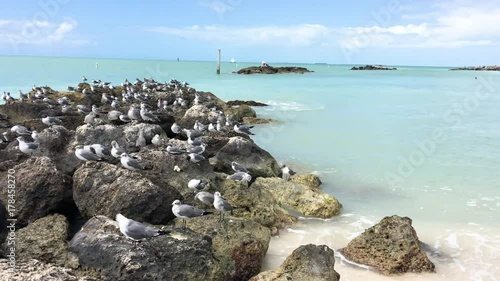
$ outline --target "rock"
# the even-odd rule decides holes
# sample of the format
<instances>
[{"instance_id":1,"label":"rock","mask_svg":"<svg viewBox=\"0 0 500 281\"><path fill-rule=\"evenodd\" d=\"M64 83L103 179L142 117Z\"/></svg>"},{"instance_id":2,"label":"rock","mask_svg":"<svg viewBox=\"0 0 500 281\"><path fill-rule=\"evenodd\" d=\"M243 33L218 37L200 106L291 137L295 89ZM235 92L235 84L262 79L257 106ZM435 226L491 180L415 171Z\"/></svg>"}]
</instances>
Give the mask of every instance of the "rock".
<instances>
[{"instance_id":1,"label":"rock","mask_svg":"<svg viewBox=\"0 0 500 281\"><path fill-rule=\"evenodd\" d=\"M259 102L253 101L248 101L236 100L232 100L225 103L229 106L238 106L242 105L253 106L263 107L264 106L268 106L267 104Z\"/></svg>"},{"instance_id":2,"label":"rock","mask_svg":"<svg viewBox=\"0 0 500 281\"><path fill-rule=\"evenodd\" d=\"M336 281L340 280L340 276L334 269L335 260L334 251L325 245L317 245L309 244L307 245L303 245L293 251L291 255L285 260L281 266L274 270L263 272L250 279L250 281L280 281L297 280L320 281Z\"/></svg>"},{"instance_id":3,"label":"rock","mask_svg":"<svg viewBox=\"0 0 500 281\"><path fill-rule=\"evenodd\" d=\"M60 266L64 266L66 259L68 248L66 240L68 235L68 222L65 216L58 214L53 214L37 220L25 227L16 231L16 255L21 259L35 259L47 263L51 263ZM10 247L4 244L3 249Z\"/></svg>"},{"instance_id":4,"label":"rock","mask_svg":"<svg viewBox=\"0 0 500 281\"><path fill-rule=\"evenodd\" d=\"M20 164L12 168L15 170L16 202L16 211L17 225L24 226L51 213L59 210L72 201L71 178L59 171L51 160L47 157L33 157ZM0 199L7 203L8 197L7 189L0 189ZM7 176L5 172L1 174L0 182L1 186L7 186Z\"/></svg>"},{"instance_id":5,"label":"rock","mask_svg":"<svg viewBox=\"0 0 500 281\"><path fill-rule=\"evenodd\" d=\"M75 272L70 269L47 264L37 260L16 261L16 267L15 272L11 271L7 260L0 259L0 272L3 272L0 276L0 281L95 281L99 280L89 277L77 277Z\"/></svg>"},{"instance_id":6,"label":"rock","mask_svg":"<svg viewBox=\"0 0 500 281\"><path fill-rule=\"evenodd\" d=\"M318 176L313 174L302 175L296 174L291 177L291 181L299 183L312 188L318 188L322 183Z\"/></svg>"},{"instance_id":7,"label":"rock","mask_svg":"<svg viewBox=\"0 0 500 281\"><path fill-rule=\"evenodd\" d=\"M66 174L72 174L83 162L75 157L73 149L70 144L73 139L75 134L74 131L70 131L62 126L57 125L46 128L39 133L39 139L40 147L32 154L39 157L44 156L49 157L59 170Z\"/></svg>"},{"instance_id":8,"label":"rock","mask_svg":"<svg viewBox=\"0 0 500 281\"><path fill-rule=\"evenodd\" d=\"M90 219L72 239L69 246L70 250L77 255L82 269L88 269L101 272L100 280L140 281L161 280L223 280L219 264L212 252L211 238L191 232L181 235L165 235L149 239L138 243L125 238L119 231L115 221L103 216L97 216Z\"/></svg>"},{"instance_id":9,"label":"rock","mask_svg":"<svg viewBox=\"0 0 500 281\"><path fill-rule=\"evenodd\" d=\"M117 213L121 213L125 216L140 221L144 221L156 224L165 223L169 221L174 217L171 211L171 203L176 199L180 198L180 194L174 189L168 185L158 186L148 179L140 172L133 171L107 163L94 163L83 166L74 172L73 179L74 183L73 188L73 198L83 218L88 219L97 215L103 215L114 218Z\"/></svg>"},{"instance_id":10,"label":"rock","mask_svg":"<svg viewBox=\"0 0 500 281\"><path fill-rule=\"evenodd\" d=\"M235 72L235 73L240 74L269 74L290 73L297 73L301 74L309 72L314 72L302 67L275 67L269 66L265 67L257 66L251 66L253 67L249 67L241 69Z\"/></svg>"},{"instance_id":11,"label":"rock","mask_svg":"<svg viewBox=\"0 0 500 281\"><path fill-rule=\"evenodd\" d=\"M394 68L388 67L387 67L380 65L365 65L367 66L352 67L351 70L397 70L397 68L393 67Z\"/></svg>"},{"instance_id":12,"label":"rock","mask_svg":"<svg viewBox=\"0 0 500 281\"><path fill-rule=\"evenodd\" d=\"M242 122L244 117L251 117L256 118L256 112L250 107L246 105L240 105L242 106L235 107L231 107L226 110L226 114L227 114L232 117L233 120L240 122Z\"/></svg>"},{"instance_id":13,"label":"rock","mask_svg":"<svg viewBox=\"0 0 500 281\"><path fill-rule=\"evenodd\" d=\"M377 224L372 227L367 229L360 235L354 239L344 248L339 251L348 259L357 263L364 264L370 266L384 274L395 274L409 272L435 272L435 266L428 258L422 248L418 239L416 232L411 224L411 219L407 217L400 217L396 215L390 217L386 217Z\"/></svg>"},{"instance_id":14,"label":"rock","mask_svg":"<svg viewBox=\"0 0 500 281\"><path fill-rule=\"evenodd\" d=\"M235 161L247 168L250 172L253 178L260 177L273 177L281 175L281 170L276 160L266 151L257 146L252 140L241 137L231 137L225 146L221 148L217 154L213 158L211 163L215 166L215 170L231 174L234 172L231 167L231 162Z\"/></svg>"},{"instance_id":15,"label":"rock","mask_svg":"<svg viewBox=\"0 0 500 281\"><path fill-rule=\"evenodd\" d=\"M247 125L256 124L267 124L275 122L275 120L271 119L262 118L250 117L243 117L242 122Z\"/></svg>"},{"instance_id":16,"label":"rock","mask_svg":"<svg viewBox=\"0 0 500 281\"><path fill-rule=\"evenodd\" d=\"M213 111L212 111L205 105L202 104L198 105L194 105L187 110L184 115L178 122L178 124L184 128L193 128L194 125L196 120L197 120L203 124L207 125L209 123L209 118L217 118L217 114Z\"/></svg>"},{"instance_id":17,"label":"rock","mask_svg":"<svg viewBox=\"0 0 500 281\"><path fill-rule=\"evenodd\" d=\"M310 187L291 181L285 181L280 178L257 178L250 188L265 190L271 193L274 198L279 204L287 206L307 216L323 218L329 218L339 214L342 206L338 200L332 196L323 192L316 188Z\"/></svg>"},{"instance_id":18,"label":"rock","mask_svg":"<svg viewBox=\"0 0 500 281\"><path fill-rule=\"evenodd\" d=\"M273 235L277 233L278 229L282 228L285 226L293 224L297 219L282 208L269 191L263 188L253 187L248 188L246 184L239 184L231 180L226 180L224 175L220 175L215 185L216 185L223 195L232 205L238 207L233 212L234 216L255 221L262 225L267 227L271 230Z\"/></svg>"},{"instance_id":19,"label":"rock","mask_svg":"<svg viewBox=\"0 0 500 281\"><path fill-rule=\"evenodd\" d=\"M0 200L0 244L2 244L6 238L8 233L7 228L7 213L6 209L2 200Z\"/></svg>"},{"instance_id":20,"label":"rock","mask_svg":"<svg viewBox=\"0 0 500 281\"><path fill-rule=\"evenodd\" d=\"M269 229L255 222L233 217L226 216L224 228L218 220L218 214L206 216L188 220L187 227L193 231L200 234L211 237L214 254L225 277L219 280L247 280L251 277L260 272L261 264L267 251L271 236ZM183 222L176 220L177 226Z\"/></svg>"}]
</instances>

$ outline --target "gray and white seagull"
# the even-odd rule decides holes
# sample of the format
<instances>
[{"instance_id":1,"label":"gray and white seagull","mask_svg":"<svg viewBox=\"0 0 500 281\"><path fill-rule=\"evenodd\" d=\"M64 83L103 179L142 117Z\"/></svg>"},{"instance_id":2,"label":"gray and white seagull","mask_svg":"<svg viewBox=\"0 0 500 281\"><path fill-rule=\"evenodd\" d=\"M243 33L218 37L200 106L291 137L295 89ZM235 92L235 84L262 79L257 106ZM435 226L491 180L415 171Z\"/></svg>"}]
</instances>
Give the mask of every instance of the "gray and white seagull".
<instances>
[{"instance_id":1,"label":"gray and white seagull","mask_svg":"<svg viewBox=\"0 0 500 281\"><path fill-rule=\"evenodd\" d=\"M18 136L17 139L19 143L19 150L24 153L27 154L31 154L38 148L39 144L40 143L30 142L26 142L22 136Z\"/></svg>"},{"instance_id":2,"label":"gray and white seagull","mask_svg":"<svg viewBox=\"0 0 500 281\"><path fill-rule=\"evenodd\" d=\"M227 200L222 197L220 193L221 192L215 192L214 195L214 200L213 204L215 208L216 209L220 211L220 221L223 221L224 219L224 212L231 211L233 210L233 206L231 206L231 204L227 202Z\"/></svg>"},{"instance_id":3,"label":"gray and white seagull","mask_svg":"<svg viewBox=\"0 0 500 281\"><path fill-rule=\"evenodd\" d=\"M233 171L238 172L249 173L249 170L247 168L240 164L235 161L232 161L231 166L233 170Z\"/></svg>"},{"instance_id":4,"label":"gray and white seagull","mask_svg":"<svg viewBox=\"0 0 500 281\"><path fill-rule=\"evenodd\" d=\"M137 160L131 157L126 153L122 153L120 156L120 161L123 166L128 169L134 171L140 170L144 170L145 169L143 165Z\"/></svg>"},{"instance_id":5,"label":"gray and white seagull","mask_svg":"<svg viewBox=\"0 0 500 281\"><path fill-rule=\"evenodd\" d=\"M75 154L78 159L85 161L98 161L102 160L102 158L91 151L84 149L85 148L81 145L77 145L75 148Z\"/></svg>"},{"instance_id":6,"label":"gray and white seagull","mask_svg":"<svg viewBox=\"0 0 500 281\"><path fill-rule=\"evenodd\" d=\"M182 204L180 200L174 200L172 204L172 212L176 217L184 219L183 220L183 227L185 227L186 223L186 219L211 214L212 212L197 208L193 206L186 204Z\"/></svg>"},{"instance_id":7,"label":"gray and white seagull","mask_svg":"<svg viewBox=\"0 0 500 281\"><path fill-rule=\"evenodd\" d=\"M136 221L127 218L120 214L116 214L116 220L118 223L120 231L126 238L136 241L142 240L147 238L156 237L162 235L168 234L171 232L156 229L152 227Z\"/></svg>"}]
</instances>

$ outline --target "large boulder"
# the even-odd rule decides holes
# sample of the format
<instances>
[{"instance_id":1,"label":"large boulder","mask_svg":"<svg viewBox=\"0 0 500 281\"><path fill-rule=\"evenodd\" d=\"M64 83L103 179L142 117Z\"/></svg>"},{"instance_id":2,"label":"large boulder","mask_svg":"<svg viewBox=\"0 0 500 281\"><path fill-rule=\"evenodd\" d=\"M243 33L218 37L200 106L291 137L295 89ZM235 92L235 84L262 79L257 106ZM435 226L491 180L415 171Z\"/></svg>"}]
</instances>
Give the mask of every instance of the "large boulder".
<instances>
[{"instance_id":1,"label":"large boulder","mask_svg":"<svg viewBox=\"0 0 500 281\"><path fill-rule=\"evenodd\" d=\"M219 263L224 276L221 280L247 280L251 277L260 272L261 265L268 248L271 236L269 229L255 222L227 216L223 225L216 214L188 220L187 227L194 232L211 237L214 254ZM176 220L177 226L183 222Z\"/></svg>"},{"instance_id":2,"label":"large boulder","mask_svg":"<svg viewBox=\"0 0 500 281\"><path fill-rule=\"evenodd\" d=\"M28 260L16 261L16 269L12 271L7 260L0 259L0 276L0 281L97 281L98 279L87 277L80 277L71 269L56 266L36 260Z\"/></svg>"},{"instance_id":3,"label":"large boulder","mask_svg":"<svg viewBox=\"0 0 500 281\"><path fill-rule=\"evenodd\" d=\"M0 245L6 239L7 235L7 213L6 209L2 200L0 200Z\"/></svg>"},{"instance_id":4,"label":"large boulder","mask_svg":"<svg viewBox=\"0 0 500 281\"><path fill-rule=\"evenodd\" d=\"M67 174L72 174L76 168L80 166L82 162L74 155L73 147L69 146L74 137L74 131L70 131L63 126L55 125L56 126L51 126L39 132L38 141L40 144L39 148L32 155L40 157L45 156L50 158L55 164L58 169Z\"/></svg>"},{"instance_id":5,"label":"large boulder","mask_svg":"<svg viewBox=\"0 0 500 281\"><path fill-rule=\"evenodd\" d=\"M176 280L223 280L218 262L212 251L211 238L193 232L183 235L165 235L153 238L137 243L126 238L119 232L117 223L113 220L103 216L97 216L90 219L74 237L70 242L69 250L77 255L82 269L89 269L103 273L99 280L127 281Z\"/></svg>"},{"instance_id":6,"label":"large boulder","mask_svg":"<svg viewBox=\"0 0 500 281\"><path fill-rule=\"evenodd\" d=\"M72 201L71 178L58 170L53 162L47 157L33 157L20 164L13 167L15 179L16 203L16 210L15 210L17 221L18 226L24 226L51 213L58 211ZM8 190L5 188L0 190L0 199L7 203L8 200ZM6 173L2 173L0 180L1 186L7 186L7 177Z\"/></svg>"},{"instance_id":7,"label":"large boulder","mask_svg":"<svg viewBox=\"0 0 500 281\"><path fill-rule=\"evenodd\" d=\"M325 218L329 218L339 214L342 206L338 200L332 196L323 192L317 188L313 188L296 182L288 181L276 177L274 178L257 178L251 187L269 192L279 204L287 206L301 213L306 216Z\"/></svg>"},{"instance_id":8,"label":"large boulder","mask_svg":"<svg viewBox=\"0 0 500 281\"><path fill-rule=\"evenodd\" d=\"M76 170L73 176L73 198L83 218L88 219L96 215L103 215L114 218L117 213L121 213L126 216L136 220L145 221L157 224L169 222L174 217L171 211L171 203L176 199L180 199L180 194L173 188L167 185L159 186L147 178L140 172L133 171L107 163L102 162L87 164Z\"/></svg>"},{"instance_id":9,"label":"large boulder","mask_svg":"<svg viewBox=\"0 0 500 281\"><path fill-rule=\"evenodd\" d=\"M231 116L233 120L240 122L243 122L243 118L248 117L254 118L257 116L255 110L250 107L251 106L245 105L240 105L242 106L229 107L226 111L227 114Z\"/></svg>"},{"instance_id":10,"label":"large boulder","mask_svg":"<svg viewBox=\"0 0 500 281\"><path fill-rule=\"evenodd\" d=\"M217 118L217 114L213 111L208 108L207 106L203 104L198 104L200 105L194 105L187 110L186 111L184 115L178 122L178 124L186 128L192 128L194 125L196 120L197 120L203 124L208 124L209 122L209 118Z\"/></svg>"},{"instance_id":11,"label":"large boulder","mask_svg":"<svg viewBox=\"0 0 500 281\"><path fill-rule=\"evenodd\" d=\"M409 272L435 272L435 266L428 258L423 250L419 241L415 229L411 226L412 220L407 217L400 217L395 215L390 217L386 217L377 224L367 229L360 235L354 239L344 248L339 251L348 259L357 263L364 264L370 266L384 274L395 274Z\"/></svg>"},{"instance_id":12,"label":"large boulder","mask_svg":"<svg viewBox=\"0 0 500 281\"><path fill-rule=\"evenodd\" d=\"M16 231L16 255L22 259L36 259L46 263L51 263L60 266L64 266L67 256L68 248L66 240L68 235L68 221L63 215L55 214L37 220L26 227ZM11 247L4 244L2 248Z\"/></svg>"},{"instance_id":13,"label":"large boulder","mask_svg":"<svg viewBox=\"0 0 500 281\"><path fill-rule=\"evenodd\" d=\"M232 205L238 207L233 212L234 216L255 221L262 225L267 227L271 230L273 235L277 233L278 229L282 228L285 226L293 224L297 219L286 210L282 208L269 191L263 188L248 187L246 184L238 184L231 180L226 180L224 175L220 175L217 179L216 185L223 195Z\"/></svg>"},{"instance_id":14,"label":"large boulder","mask_svg":"<svg viewBox=\"0 0 500 281\"><path fill-rule=\"evenodd\" d=\"M228 174L232 174L231 162L235 161L247 168L250 172L253 178L262 177L276 177L281 174L281 170L277 162L271 154L261 148L251 140L239 136L237 137L231 137L228 141L211 160L212 163L217 171L224 172Z\"/></svg>"},{"instance_id":15,"label":"large boulder","mask_svg":"<svg viewBox=\"0 0 500 281\"><path fill-rule=\"evenodd\" d=\"M318 188L322 183L318 176L314 174L308 174L302 175L296 174L290 177L293 182L296 182L312 188Z\"/></svg>"},{"instance_id":16,"label":"large boulder","mask_svg":"<svg viewBox=\"0 0 500 281\"><path fill-rule=\"evenodd\" d=\"M335 260L334 251L325 245L317 245L309 244L307 245L303 245L293 251L291 255L285 260L281 266L274 270L265 271L250 279L250 281L282 281L297 280L320 281L336 281L340 280L340 276L334 269Z\"/></svg>"}]
</instances>

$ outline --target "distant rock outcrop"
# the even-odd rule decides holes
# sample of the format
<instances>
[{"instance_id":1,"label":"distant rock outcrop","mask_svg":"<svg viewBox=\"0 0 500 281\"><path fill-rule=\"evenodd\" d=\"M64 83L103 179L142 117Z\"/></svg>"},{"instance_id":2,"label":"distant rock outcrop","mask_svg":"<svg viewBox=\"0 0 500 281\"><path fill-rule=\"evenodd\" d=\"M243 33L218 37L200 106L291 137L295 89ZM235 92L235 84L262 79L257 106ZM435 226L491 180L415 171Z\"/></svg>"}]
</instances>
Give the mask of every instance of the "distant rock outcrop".
<instances>
[{"instance_id":1,"label":"distant rock outcrop","mask_svg":"<svg viewBox=\"0 0 500 281\"><path fill-rule=\"evenodd\" d=\"M313 72L304 67L294 67L296 66L290 67L277 67L267 66L263 67L259 66L251 66L253 67L249 67L241 69L234 73L241 74L270 74L291 73L297 73L301 74L309 72Z\"/></svg>"},{"instance_id":2,"label":"distant rock outcrop","mask_svg":"<svg viewBox=\"0 0 500 281\"><path fill-rule=\"evenodd\" d=\"M456 71L457 70L461 70L478 71L500 71L500 66L495 65L493 66L477 66L469 67L451 68L450 70Z\"/></svg>"},{"instance_id":3,"label":"distant rock outcrop","mask_svg":"<svg viewBox=\"0 0 500 281\"><path fill-rule=\"evenodd\" d=\"M397 70L397 68L393 67L388 67L380 65L364 65L366 66L361 66L355 67L357 66L352 67L351 70Z\"/></svg>"},{"instance_id":4,"label":"distant rock outcrop","mask_svg":"<svg viewBox=\"0 0 500 281\"><path fill-rule=\"evenodd\" d=\"M339 251L348 259L357 263L364 264L370 266L384 274L395 274L409 272L435 272L435 266L428 258L422 248L419 241L415 230L411 224L411 219L406 217L400 217L395 215L390 217L386 217L377 224L367 229L360 235L354 239L344 248Z\"/></svg>"},{"instance_id":5,"label":"distant rock outcrop","mask_svg":"<svg viewBox=\"0 0 500 281\"><path fill-rule=\"evenodd\" d=\"M242 105L253 106L259 106L257 107L264 106L268 106L267 104L259 102L254 101L250 101L234 100L230 100L232 101L228 101L227 104L229 106L238 106Z\"/></svg>"}]
</instances>

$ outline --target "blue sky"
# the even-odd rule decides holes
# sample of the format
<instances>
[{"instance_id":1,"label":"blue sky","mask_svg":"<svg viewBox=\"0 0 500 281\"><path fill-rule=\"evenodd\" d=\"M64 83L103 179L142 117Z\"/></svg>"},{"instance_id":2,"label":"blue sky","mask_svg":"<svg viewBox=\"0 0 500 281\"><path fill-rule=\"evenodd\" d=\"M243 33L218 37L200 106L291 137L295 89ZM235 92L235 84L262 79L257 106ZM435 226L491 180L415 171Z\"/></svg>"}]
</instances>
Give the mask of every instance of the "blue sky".
<instances>
[{"instance_id":1,"label":"blue sky","mask_svg":"<svg viewBox=\"0 0 500 281\"><path fill-rule=\"evenodd\" d=\"M298 62L324 62L340 64L371 63L405 65L443 65L450 66L499 64L498 55L500 48L500 6L494 1L474 1L454 0L432 1L389 0L335 1L327 0L307 1L219 0L161 1L29 0L25 1L2 1L0 12L0 55L68 56L86 57L174 59L191 60L215 60L217 48L221 48L224 60L228 60L232 57L239 61Z\"/></svg>"}]
</instances>

